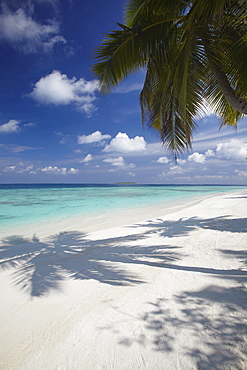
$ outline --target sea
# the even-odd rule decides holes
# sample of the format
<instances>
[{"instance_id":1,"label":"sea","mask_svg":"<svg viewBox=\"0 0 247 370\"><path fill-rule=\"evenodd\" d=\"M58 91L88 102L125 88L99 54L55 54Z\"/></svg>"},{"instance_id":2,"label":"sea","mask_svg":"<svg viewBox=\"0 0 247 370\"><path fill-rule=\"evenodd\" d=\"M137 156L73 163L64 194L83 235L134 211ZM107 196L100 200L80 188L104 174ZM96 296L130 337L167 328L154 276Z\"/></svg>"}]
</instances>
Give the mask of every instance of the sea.
<instances>
[{"instance_id":1,"label":"sea","mask_svg":"<svg viewBox=\"0 0 247 370\"><path fill-rule=\"evenodd\" d=\"M12 230L32 224L49 223L56 221L66 222L73 218L88 219L95 220L100 216L105 215L108 219L118 213L125 212L126 217L135 209L139 209L151 206L153 207L163 205L164 208L192 202L199 197L243 190L247 190L247 186L197 185L153 185L125 184L0 184L0 231L8 229ZM145 219L145 212L143 216Z\"/></svg>"}]
</instances>

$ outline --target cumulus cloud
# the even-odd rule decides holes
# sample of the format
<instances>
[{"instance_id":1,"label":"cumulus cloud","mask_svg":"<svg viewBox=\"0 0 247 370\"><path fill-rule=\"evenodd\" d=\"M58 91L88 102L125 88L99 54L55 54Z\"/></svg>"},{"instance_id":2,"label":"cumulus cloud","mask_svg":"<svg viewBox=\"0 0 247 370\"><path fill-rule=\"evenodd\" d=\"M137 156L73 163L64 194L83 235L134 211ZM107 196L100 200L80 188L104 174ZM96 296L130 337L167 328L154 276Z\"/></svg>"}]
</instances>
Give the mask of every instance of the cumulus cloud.
<instances>
[{"instance_id":1,"label":"cumulus cloud","mask_svg":"<svg viewBox=\"0 0 247 370\"><path fill-rule=\"evenodd\" d=\"M215 155L214 151L210 149L205 152L205 157L209 158L210 157L214 157Z\"/></svg>"},{"instance_id":2,"label":"cumulus cloud","mask_svg":"<svg viewBox=\"0 0 247 370\"><path fill-rule=\"evenodd\" d=\"M77 174L81 171L78 169L76 169L72 167L73 168L68 169L67 172L69 174Z\"/></svg>"},{"instance_id":3,"label":"cumulus cloud","mask_svg":"<svg viewBox=\"0 0 247 370\"><path fill-rule=\"evenodd\" d=\"M157 159L159 160L155 161L158 163L165 164L171 161L166 157L164 156Z\"/></svg>"},{"instance_id":4,"label":"cumulus cloud","mask_svg":"<svg viewBox=\"0 0 247 370\"><path fill-rule=\"evenodd\" d=\"M39 23L32 19L31 15L27 14L24 9L19 8L16 12L12 12L5 6L2 13L0 16L0 40L5 41L12 45L15 48L25 53L50 52L56 43L66 43L64 37L59 34L59 23L55 21L51 20L44 24Z\"/></svg>"},{"instance_id":5,"label":"cumulus cloud","mask_svg":"<svg viewBox=\"0 0 247 370\"><path fill-rule=\"evenodd\" d=\"M25 166L25 164L21 162L19 164L15 165L8 166L3 169L3 172L7 172L24 173L35 173L33 169L34 168L33 164L32 164Z\"/></svg>"},{"instance_id":6,"label":"cumulus cloud","mask_svg":"<svg viewBox=\"0 0 247 370\"><path fill-rule=\"evenodd\" d=\"M93 161L93 156L90 154L89 154L81 161L79 162L83 163L87 163L91 161L92 159Z\"/></svg>"},{"instance_id":7,"label":"cumulus cloud","mask_svg":"<svg viewBox=\"0 0 247 370\"><path fill-rule=\"evenodd\" d=\"M100 143L105 142L103 141L111 138L111 136L107 134L103 134L99 131L98 130L93 133L89 135L84 135L78 136L78 144L87 144L96 143Z\"/></svg>"},{"instance_id":8,"label":"cumulus cloud","mask_svg":"<svg viewBox=\"0 0 247 370\"><path fill-rule=\"evenodd\" d=\"M16 166L8 166L4 168L3 171L4 172L13 172L16 168Z\"/></svg>"},{"instance_id":9,"label":"cumulus cloud","mask_svg":"<svg viewBox=\"0 0 247 370\"><path fill-rule=\"evenodd\" d=\"M31 173L35 173L33 170L34 166L32 164L27 166L23 168L22 168L17 171L19 173L24 173L28 172ZM24 166L24 164L20 163L20 166Z\"/></svg>"},{"instance_id":10,"label":"cumulus cloud","mask_svg":"<svg viewBox=\"0 0 247 370\"><path fill-rule=\"evenodd\" d=\"M223 143L218 144L216 150L216 155L221 158L229 159L244 160L246 159L246 148L244 144L241 140L235 139L231 139L230 141Z\"/></svg>"},{"instance_id":11,"label":"cumulus cloud","mask_svg":"<svg viewBox=\"0 0 247 370\"><path fill-rule=\"evenodd\" d=\"M143 152L146 150L146 146L147 144L143 137L137 136L132 139L128 137L127 133L123 133L119 132L116 136L116 137L111 140L110 144L105 147L103 151L106 152L115 152L126 153L139 152Z\"/></svg>"},{"instance_id":12,"label":"cumulus cloud","mask_svg":"<svg viewBox=\"0 0 247 370\"><path fill-rule=\"evenodd\" d=\"M52 174L59 174L63 175L72 174L78 174L80 172L79 170L72 167L73 168L68 169L64 167L63 168L59 168L56 166L48 166L41 169L41 171L45 173Z\"/></svg>"},{"instance_id":13,"label":"cumulus cloud","mask_svg":"<svg viewBox=\"0 0 247 370\"><path fill-rule=\"evenodd\" d=\"M109 163L114 166L121 167L125 166L125 163L123 157L120 156L116 158L108 158L103 160L103 162Z\"/></svg>"},{"instance_id":14,"label":"cumulus cloud","mask_svg":"<svg viewBox=\"0 0 247 370\"><path fill-rule=\"evenodd\" d=\"M54 70L51 74L41 78L36 83L32 92L28 96L32 98L36 101L42 104L65 105L74 104L81 110L89 116L96 109L92 102L96 99L95 92L98 90L97 81L87 81L82 78L77 80L74 76L71 80L66 74L61 74L58 70Z\"/></svg>"},{"instance_id":15,"label":"cumulus cloud","mask_svg":"<svg viewBox=\"0 0 247 370\"><path fill-rule=\"evenodd\" d=\"M186 160L184 159L179 159L178 157L177 162L180 166L181 165L186 163Z\"/></svg>"},{"instance_id":16,"label":"cumulus cloud","mask_svg":"<svg viewBox=\"0 0 247 370\"><path fill-rule=\"evenodd\" d=\"M171 175L178 174L182 174L187 171L184 170L184 169L179 166L172 166L171 165L170 170L167 174ZM166 175L165 172L164 175Z\"/></svg>"},{"instance_id":17,"label":"cumulus cloud","mask_svg":"<svg viewBox=\"0 0 247 370\"><path fill-rule=\"evenodd\" d=\"M1 133L6 134L11 133L15 133L19 131L19 124L20 122L16 120L10 120L10 121L1 125L0 126L0 135Z\"/></svg>"},{"instance_id":18,"label":"cumulus cloud","mask_svg":"<svg viewBox=\"0 0 247 370\"><path fill-rule=\"evenodd\" d=\"M243 177L247 177L247 171L237 170L235 170L235 174L236 172L238 176Z\"/></svg>"},{"instance_id":19,"label":"cumulus cloud","mask_svg":"<svg viewBox=\"0 0 247 370\"><path fill-rule=\"evenodd\" d=\"M107 158L103 160L103 162L111 164L112 166L124 168L133 168L136 166L132 163L127 165L125 162L123 157L121 156L114 158Z\"/></svg>"},{"instance_id":20,"label":"cumulus cloud","mask_svg":"<svg viewBox=\"0 0 247 370\"><path fill-rule=\"evenodd\" d=\"M188 160L192 162L200 163L204 163L206 159L204 155L197 152L194 152L194 153L189 156L188 155Z\"/></svg>"}]
</instances>

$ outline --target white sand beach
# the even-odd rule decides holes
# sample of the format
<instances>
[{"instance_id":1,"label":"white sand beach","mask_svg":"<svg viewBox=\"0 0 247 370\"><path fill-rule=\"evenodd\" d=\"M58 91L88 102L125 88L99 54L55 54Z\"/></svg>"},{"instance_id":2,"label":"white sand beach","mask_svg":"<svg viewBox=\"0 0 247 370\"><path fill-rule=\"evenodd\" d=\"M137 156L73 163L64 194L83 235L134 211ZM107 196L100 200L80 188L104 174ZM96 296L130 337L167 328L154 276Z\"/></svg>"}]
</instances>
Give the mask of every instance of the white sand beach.
<instances>
[{"instance_id":1,"label":"white sand beach","mask_svg":"<svg viewBox=\"0 0 247 370\"><path fill-rule=\"evenodd\" d=\"M17 230L13 230L1 240L1 252L0 287L1 291L0 314L0 369L47 370L95 370L102 369L125 370L148 369L152 370L233 369L247 369L247 190L212 196L166 213L159 208L155 217L144 212L130 218L126 215L112 226L108 223L85 229L78 222L59 229L50 224L43 233L39 230Z\"/></svg>"}]
</instances>

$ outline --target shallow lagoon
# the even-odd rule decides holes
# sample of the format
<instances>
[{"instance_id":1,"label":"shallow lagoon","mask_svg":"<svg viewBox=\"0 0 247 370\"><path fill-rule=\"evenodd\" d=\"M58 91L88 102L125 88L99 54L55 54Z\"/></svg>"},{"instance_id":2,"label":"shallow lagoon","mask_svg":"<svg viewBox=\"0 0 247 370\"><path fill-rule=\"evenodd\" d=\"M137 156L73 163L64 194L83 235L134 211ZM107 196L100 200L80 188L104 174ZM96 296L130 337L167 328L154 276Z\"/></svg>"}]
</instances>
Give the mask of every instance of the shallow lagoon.
<instances>
[{"instance_id":1,"label":"shallow lagoon","mask_svg":"<svg viewBox=\"0 0 247 370\"><path fill-rule=\"evenodd\" d=\"M71 217L84 217L101 216L102 214L129 210L139 207L153 206L162 204L171 206L176 204L193 201L193 199L201 195L210 195L246 189L246 187L240 186L189 186L167 185L125 185L89 184L85 185L73 184L41 184L21 185L14 184L10 185L0 185L0 223L1 227L20 227L31 223L48 222L61 220L65 220Z\"/></svg>"}]
</instances>

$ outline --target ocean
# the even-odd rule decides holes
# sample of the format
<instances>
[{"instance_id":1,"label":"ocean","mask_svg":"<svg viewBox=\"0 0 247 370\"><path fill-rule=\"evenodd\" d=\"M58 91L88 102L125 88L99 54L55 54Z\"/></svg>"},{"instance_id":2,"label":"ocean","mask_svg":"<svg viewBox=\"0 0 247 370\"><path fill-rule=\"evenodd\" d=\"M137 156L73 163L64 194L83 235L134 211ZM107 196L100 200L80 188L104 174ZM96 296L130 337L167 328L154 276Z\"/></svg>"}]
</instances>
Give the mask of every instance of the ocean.
<instances>
[{"instance_id":1,"label":"ocean","mask_svg":"<svg viewBox=\"0 0 247 370\"><path fill-rule=\"evenodd\" d=\"M241 186L225 186L207 185L203 186L159 185L140 185L118 184L9 184L11 185L2 184L0 187L0 230L13 229L43 223L48 223L61 221L65 222L72 218L91 219L95 219L99 216L105 215L108 217L114 217L115 212L119 213L128 211L130 215L132 210L137 208L150 206L161 205L169 207L183 203L192 201L202 195L204 196L247 189L247 187Z\"/></svg>"}]
</instances>

